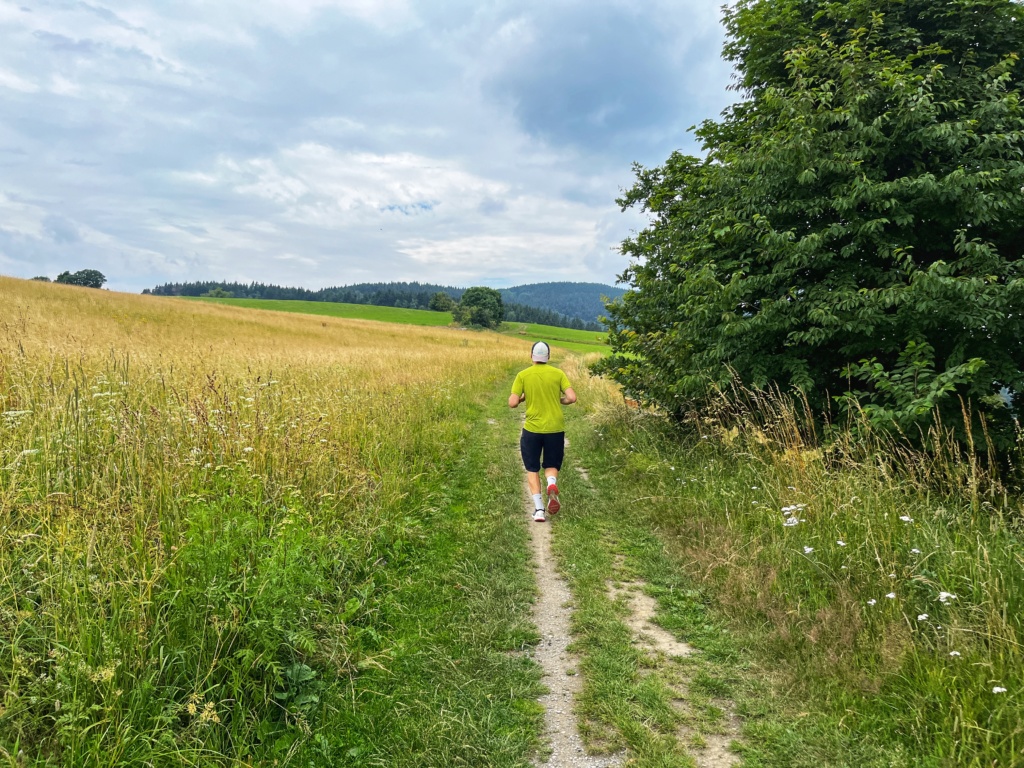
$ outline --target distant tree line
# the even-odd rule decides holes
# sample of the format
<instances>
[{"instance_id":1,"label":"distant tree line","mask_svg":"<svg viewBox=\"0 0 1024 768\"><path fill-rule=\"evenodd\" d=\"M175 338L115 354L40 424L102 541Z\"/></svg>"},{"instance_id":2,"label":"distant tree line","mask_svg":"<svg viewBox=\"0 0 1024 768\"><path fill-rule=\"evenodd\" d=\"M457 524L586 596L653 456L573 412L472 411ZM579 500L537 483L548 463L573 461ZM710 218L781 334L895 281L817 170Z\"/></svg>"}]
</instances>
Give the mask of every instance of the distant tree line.
<instances>
[{"instance_id":1,"label":"distant tree line","mask_svg":"<svg viewBox=\"0 0 1024 768\"><path fill-rule=\"evenodd\" d=\"M457 300L462 296L462 289L445 286L416 283L369 283L315 290L254 282L248 283L217 281L196 281L183 283L170 283L144 290L143 294L197 297L207 295L216 290L228 293L235 298L279 300L297 300L360 304L418 309L429 309L431 297L438 291L443 291Z\"/></svg>"},{"instance_id":2,"label":"distant tree line","mask_svg":"<svg viewBox=\"0 0 1024 768\"><path fill-rule=\"evenodd\" d=\"M532 323L590 331L603 331L604 327L595 322L586 322L578 317L568 317L560 313L550 310L517 303L505 302L505 321L512 322Z\"/></svg>"},{"instance_id":3,"label":"distant tree line","mask_svg":"<svg viewBox=\"0 0 1024 768\"><path fill-rule=\"evenodd\" d=\"M506 305L513 304L542 307L570 318L577 317L584 323L596 323L606 312L603 297L613 301L625 294L623 289L597 283L549 282L550 283L530 284L500 290ZM589 330L589 326L583 326Z\"/></svg>"},{"instance_id":4,"label":"distant tree line","mask_svg":"<svg viewBox=\"0 0 1024 768\"><path fill-rule=\"evenodd\" d=\"M453 311L467 289L414 282L368 283L314 290L253 282L245 283L218 281L197 281L184 283L170 283L143 290L144 294L170 296L238 298L257 299L320 301L442 311ZM505 321L543 324L558 327L598 331L602 329L598 324L540 307L505 301L502 306ZM451 307L439 302L438 293L450 297ZM496 291L501 297L507 291Z\"/></svg>"}]
</instances>

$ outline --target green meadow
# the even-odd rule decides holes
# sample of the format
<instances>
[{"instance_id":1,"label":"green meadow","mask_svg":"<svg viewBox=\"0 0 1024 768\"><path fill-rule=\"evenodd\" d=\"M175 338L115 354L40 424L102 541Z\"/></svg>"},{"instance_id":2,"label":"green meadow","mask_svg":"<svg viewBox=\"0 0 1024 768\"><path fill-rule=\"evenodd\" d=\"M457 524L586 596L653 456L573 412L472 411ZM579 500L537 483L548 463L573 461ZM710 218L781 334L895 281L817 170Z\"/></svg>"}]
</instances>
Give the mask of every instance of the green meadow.
<instances>
[{"instance_id":1,"label":"green meadow","mask_svg":"<svg viewBox=\"0 0 1024 768\"><path fill-rule=\"evenodd\" d=\"M280 300L201 298L200 301L244 308L296 313L348 319L356 319L424 326L446 326L452 323L451 313L401 308L327 302Z\"/></svg>"},{"instance_id":2,"label":"green meadow","mask_svg":"<svg viewBox=\"0 0 1024 768\"><path fill-rule=\"evenodd\" d=\"M226 299L204 298L200 301L246 308L298 313L340 318L368 320L426 326L447 326L452 324L452 313L399 308L327 302L247 299ZM563 349L582 354L594 352L604 354L607 350L604 332L584 331L530 323L504 323L500 332L509 336L523 338L530 341L545 340Z\"/></svg>"}]
</instances>

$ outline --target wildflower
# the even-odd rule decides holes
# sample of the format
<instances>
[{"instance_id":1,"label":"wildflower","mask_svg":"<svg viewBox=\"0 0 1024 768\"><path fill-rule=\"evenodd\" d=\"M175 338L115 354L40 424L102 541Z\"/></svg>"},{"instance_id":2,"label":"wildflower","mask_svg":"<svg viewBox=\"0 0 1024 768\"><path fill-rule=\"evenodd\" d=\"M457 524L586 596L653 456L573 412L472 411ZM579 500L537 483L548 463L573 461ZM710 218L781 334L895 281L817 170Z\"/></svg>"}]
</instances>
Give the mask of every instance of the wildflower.
<instances>
[{"instance_id":1,"label":"wildflower","mask_svg":"<svg viewBox=\"0 0 1024 768\"><path fill-rule=\"evenodd\" d=\"M799 511L805 508L807 504L793 504L781 508L781 511L785 513Z\"/></svg>"},{"instance_id":2,"label":"wildflower","mask_svg":"<svg viewBox=\"0 0 1024 768\"><path fill-rule=\"evenodd\" d=\"M877 599L872 598L867 601L867 605L872 606L873 606L877 603Z\"/></svg>"},{"instance_id":3,"label":"wildflower","mask_svg":"<svg viewBox=\"0 0 1024 768\"><path fill-rule=\"evenodd\" d=\"M916 554L921 554L921 552L919 549L913 548L911 551L911 553Z\"/></svg>"},{"instance_id":4,"label":"wildflower","mask_svg":"<svg viewBox=\"0 0 1024 768\"><path fill-rule=\"evenodd\" d=\"M896 594L894 592L890 592L884 596L888 599L894 599L896 598Z\"/></svg>"},{"instance_id":5,"label":"wildflower","mask_svg":"<svg viewBox=\"0 0 1024 768\"><path fill-rule=\"evenodd\" d=\"M1007 691L1008 690L1004 687L998 686L994 686L992 689L992 693L995 694L1003 693Z\"/></svg>"},{"instance_id":6,"label":"wildflower","mask_svg":"<svg viewBox=\"0 0 1024 768\"><path fill-rule=\"evenodd\" d=\"M919 621L927 621L929 617L928 613L918 614L917 619Z\"/></svg>"},{"instance_id":7,"label":"wildflower","mask_svg":"<svg viewBox=\"0 0 1024 768\"><path fill-rule=\"evenodd\" d=\"M784 524L785 527L792 527L798 525L799 521L796 517L789 517L785 519Z\"/></svg>"},{"instance_id":8,"label":"wildflower","mask_svg":"<svg viewBox=\"0 0 1024 768\"><path fill-rule=\"evenodd\" d=\"M889 576L889 578L896 578L896 574L894 573L890 573Z\"/></svg>"},{"instance_id":9,"label":"wildflower","mask_svg":"<svg viewBox=\"0 0 1024 768\"><path fill-rule=\"evenodd\" d=\"M253 447L245 447L244 449L243 447L243 452L248 453L250 453L254 451Z\"/></svg>"},{"instance_id":10,"label":"wildflower","mask_svg":"<svg viewBox=\"0 0 1024 768\"><path fill-rule=\"evenodd\" d=\"M848 567L844 565L840 567L842 571L843 570L847 570L848 568Z\"/></svg>"},{"instance_id":11,"label":"wildflower","mask_svg":"<svg viewBox=\"0 0 1024 768\"><path fill-rule=\"evenodd\" d=\"M809 554L813 552L815 548L807 546L804 546L803 549L805 554Z\"/></svg>"},{"instance_id":12,"label":"wildflower","mask_svg":"<svg viewBox=\"0 0 1024 768\"><path fill-rule=\"evenodd\" d=\"M913 518L910 517L906 515L902 515L899 519L904 522L913 522Z\"/></svg>"},{"instance_id":13,"label":"wildflower","mask_svg":"<svg viewBox=\"0 0 1024 768\"><path fill-rule=\"evenodd\" d=\"M675 471L675 467L674 466L670 466L670 469L671 471Z\"/></svg>"},{"instance_id":14,"label":"wildflower","mask_svg":"<svg viewBox=\"0 0 1024 768\"><path fill-rule=\"evenodd\" d=\"M961 653L958 651L949 651L949 656L952 657L960 657Z\"/></svg>"},{"instance_id":15,"label":"wildflower","mask_svg":"<svg viewBox=\"0 0 1024 768\"><path fill-rule=\"evenodd\" d=\"M30 456L38 454L40 452L39 449L26 449L21 452L20 456Z\"/></svg>"},{"instance_id":16,"label":"wildflower","mask_svg":"<svg viewBox=\"0 0 1024 768\"><path fill-rule=\"evenodd\" d=\"M757 486L751 486L751 489L753 490L757 490L760 488Z\"/></svg>"},{"instance_id":17,"label":"wildflower","mask_svg":"<svg viewBox=\"0 0 1024 768\"><path fill-rule=\"evenodd\" d=\"M939 601L943 603L947 603L951 600L955 600L958 598L955 594L943 591L940 591L938 597Z\"/></svg>"},{"instance_id":18,"label":"wildflower","mask_svg":"<svg viewBox=\"0 0 1024 768\"><path fill-rule=\"evenodd\" d=\"M837 540L836 542L838 546L843 547L847 546L845 542L841 540Z\"/></svg>"}]
</instances>

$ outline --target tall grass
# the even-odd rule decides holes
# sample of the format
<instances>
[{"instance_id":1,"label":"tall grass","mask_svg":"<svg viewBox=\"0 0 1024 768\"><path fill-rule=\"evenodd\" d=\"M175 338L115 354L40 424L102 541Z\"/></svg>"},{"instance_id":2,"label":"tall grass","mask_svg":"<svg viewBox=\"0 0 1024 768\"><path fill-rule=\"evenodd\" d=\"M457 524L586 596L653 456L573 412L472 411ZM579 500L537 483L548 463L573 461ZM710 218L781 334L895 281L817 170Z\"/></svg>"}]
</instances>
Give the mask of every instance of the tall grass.
<instances>
[{"instance_id":1,"label":"tall grass","mask_svg":"<svg viewBox=\"0 0 1024 768\"><path fill-rule=\"evenodd\" d=\"M345 736L317 729L344 700L344 685L363 670L386 668L389 656L376 619L388 599L387 568L420 537L422 511L432 504L423 477L452 460L466 431L465 412L522 354L521 345L498 336L253 312L0 278L0 690L0 756L18 764L111 765L226 765L288 760L302 750L335 749Z\"/></svg>"},{"instance_id":2,"label":"tall grass","mask_svg":"<svg viewBox=\"0 0 1024 768\"><path fill-rule=\"evenodd\" d=\"M855 756L833 756L835 765L982 766L1024 764L1024 560L1021 553L1021 500L999 485L976 456L958 454L953 442L939 438L926 453L865 430L838 430L822 441L801 404L776 393L730 393L716 411L693 414L686 424L674 428L656 415L626 408L598 384L580 395L605 401L593 416L593 438L579 449L601 463L594 477L614 477L622 495L615 500L658 534L682 571L703 588L750 648L785 700L821 716L763 727L753 710L747 733L752 748L779 759L794 731L823 744L837 736ZM805 750L803 757L784 764L812 764L823 753Z\"/></svg>"}]
</instances>

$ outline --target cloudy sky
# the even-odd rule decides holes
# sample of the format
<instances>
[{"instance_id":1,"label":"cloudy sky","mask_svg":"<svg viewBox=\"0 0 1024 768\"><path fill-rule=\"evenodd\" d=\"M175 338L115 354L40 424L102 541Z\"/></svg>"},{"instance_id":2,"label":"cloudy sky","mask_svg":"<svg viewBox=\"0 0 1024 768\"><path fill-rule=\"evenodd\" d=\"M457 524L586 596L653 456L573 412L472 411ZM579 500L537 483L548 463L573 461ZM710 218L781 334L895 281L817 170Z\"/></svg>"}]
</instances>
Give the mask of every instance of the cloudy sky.
<instances>
[{"instance_id":1,"label":"cloudy sky","mask_svg":"<svg viewBox=\"0 0 1024 768\"><path fill-rule=\"evenodd\" d=\"M615 245L643 219L619 211L613 200L632 179L631 164L658 165L672 150L697 151L687 127L718 114L731 100L728 66L721 61L720 0L275 0L131 0L0 0L0 274L28 277L93 267L105 273L112 289L134 291L168 281L224 279L319 287L367 281L415 280L448 284L505 286L552 280L612 282L625 265Z\"/></svg>"}]
</instances>

